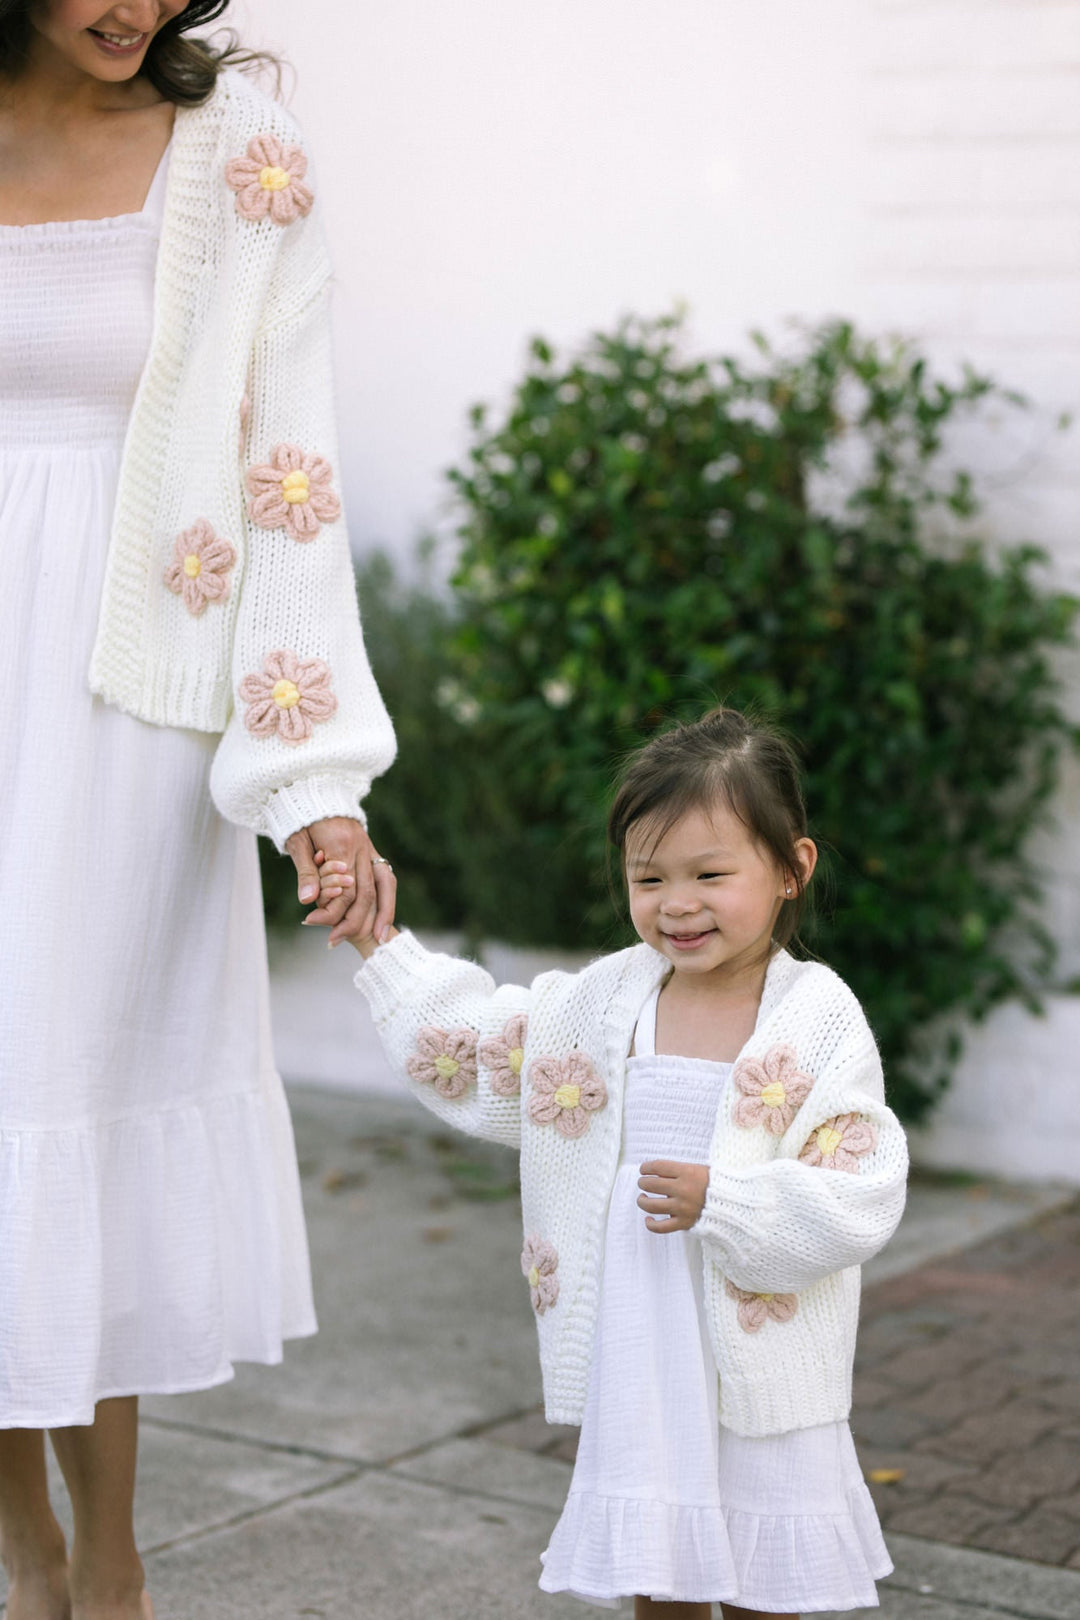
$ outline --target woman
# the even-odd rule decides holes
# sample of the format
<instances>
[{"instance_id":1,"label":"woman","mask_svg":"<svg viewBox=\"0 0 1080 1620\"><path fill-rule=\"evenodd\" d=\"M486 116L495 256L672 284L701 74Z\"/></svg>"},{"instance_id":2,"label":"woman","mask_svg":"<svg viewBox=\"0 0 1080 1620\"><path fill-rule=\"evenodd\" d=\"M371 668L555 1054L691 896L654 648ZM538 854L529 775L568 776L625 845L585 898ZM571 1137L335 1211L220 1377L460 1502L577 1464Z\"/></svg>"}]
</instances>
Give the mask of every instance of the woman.
<instances>
[{"instance_id":1,"label":"woman","mask_svg":"<svg viewBox=\"0 0 1080 1620\"><path fill-rule=\"evenodd\" d=\"M225 0L0 0L0 649L6 719L0 734L0 1334L0 1548L9 1578L8 1620L144 1620L152 1613L132 1530L138 1394L205 1388L231 1377L233 1360L279 1361L283 1339L315 1331L291 1124L271 1058L255 833L268 834L295 859L301 901L317 900L321 858L347 862L345 894L308 916L340 938L382 929L392 918L393 876L368 843L359 802L393 757L393 733L365 659L339 502L326 309L329 269L301 139L287 114L186 31L222 14ZM70 1563L46 1490L43 1431L48 1428L75 1507Z\"/></svg>"}]
</instances>

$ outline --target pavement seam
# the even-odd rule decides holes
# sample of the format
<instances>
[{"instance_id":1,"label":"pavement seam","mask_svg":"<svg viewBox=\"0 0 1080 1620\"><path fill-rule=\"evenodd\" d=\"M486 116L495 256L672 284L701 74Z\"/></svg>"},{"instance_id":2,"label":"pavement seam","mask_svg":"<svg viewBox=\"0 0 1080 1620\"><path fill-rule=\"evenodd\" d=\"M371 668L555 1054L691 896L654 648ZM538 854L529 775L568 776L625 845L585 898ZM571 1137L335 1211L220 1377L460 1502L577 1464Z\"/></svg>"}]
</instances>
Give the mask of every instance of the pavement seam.
<instances>
[{"instance_id":1,"label":"pavement seam","mask_svg":"<svg viewBox=\"0 0 1080 1620\"><path fill-rule=\"evenodd\" d=\"M197 1528L151 1546L146 1552L147 1557L200 1541L215 1535L228 1532L254 1520L276 1512L295 1503L319 1497L363 1477L369 1471L363 1467L355 1467L329 1481L324 1481L288 1495L237 1513L212 1525Z\"/></svg>"},{"instance_id":2,"label":"pavement seam","mask_svg":"<svg viewBox=\"0 0 1080 1620\"><path fill-rule=\"evenodd\" d=\"M139 1419L143 1426L215 1440L332 1464L339 1464L365 1471L391 1469L453 1442L481 1437L490 1430L532 1415L538 1410L536 1402L490 1418L480 1419L389 1456L370 1459L303 1446L295 1442L277 1441L197 1423L147 1416ZM528 1448L507 1447L533 1455L543 1455Z\"/></svg>"},{"instance_id":3,"label":"pavement seam","mask_svg":"<svg viewBox=\"0 0 1080 1620\"><path fill-rule=\"evenodd\" d=\"M140 1418L140 1425L170 1432L183 1433L227 1443L245 1445L255 1449L284 1454L331 1464L336 1464L363 1471L383 1464L352 1455L325 1451L290 1442L265 1439L238 1431L232 1431L195 1423L146 1416Z\"/></svg>"}]
</instances>

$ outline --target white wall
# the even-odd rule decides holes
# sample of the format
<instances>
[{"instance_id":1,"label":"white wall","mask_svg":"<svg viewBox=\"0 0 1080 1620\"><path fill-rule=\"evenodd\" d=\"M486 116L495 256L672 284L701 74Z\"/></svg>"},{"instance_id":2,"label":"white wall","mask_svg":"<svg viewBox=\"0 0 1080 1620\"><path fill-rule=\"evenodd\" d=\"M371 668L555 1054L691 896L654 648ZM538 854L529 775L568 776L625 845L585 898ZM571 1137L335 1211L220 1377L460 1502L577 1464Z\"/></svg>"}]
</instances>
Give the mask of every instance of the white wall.
<instances>
[{"instance_id":1,"label":"white wall","mask_svg":"<svg viewBox=\"0 0 1080 1620\"><path fill-rule=\"evenodd\" d=\"M708 346L733 342L754 322L842 309L850 305L858 208L852 123L859 90L851 65L858 0L489 0L400 0L378 7L337 0L301 7L293 0L245 0L231 9L246 38L278 45L296 66L295 106L315 154L339 279L340 391L347 501L354 539L406 547L438 510L442 469L462 453L467 406L479 399L500 399L521 370L527 338L536 330L569 343L626 312L665 312L679 299L691 306L695 339ZM297 14L318 16L318 27L297 26Z\"/></svg>"},{"instance_id":2,"label":"white wall","mask_svg":"<svg viewBox=\"0 0 1080 1620\"><path fill-rule=\"evenodd\" d=\"M1003 540L1034 540L1052 548L1054 573L1069 589L1080 590L1080 431L1053 432L1055 414L1080 409L1080 0L870 0L867 6L866 261L860 300L869 320L899 322L944 357L961 353L1035 397L1040 407L1021 425L964 446L986 473L991 530ZM1047 1175L1080 1184L1080 1092L1076 1055L1080 1047L1080 999L1053 996L1043 1021L1014 1006L1002 1008L970 1036L960 1072L916 1150L924 1161L1022 1175ZM1055 824L1036 844L1062 955L1062 976L1080 973L1080 772L1073 768L1054 808ZM1080 718L1080 673L1074 659L1066 667L1072 712Z\"/></svg>"}]
</instances>

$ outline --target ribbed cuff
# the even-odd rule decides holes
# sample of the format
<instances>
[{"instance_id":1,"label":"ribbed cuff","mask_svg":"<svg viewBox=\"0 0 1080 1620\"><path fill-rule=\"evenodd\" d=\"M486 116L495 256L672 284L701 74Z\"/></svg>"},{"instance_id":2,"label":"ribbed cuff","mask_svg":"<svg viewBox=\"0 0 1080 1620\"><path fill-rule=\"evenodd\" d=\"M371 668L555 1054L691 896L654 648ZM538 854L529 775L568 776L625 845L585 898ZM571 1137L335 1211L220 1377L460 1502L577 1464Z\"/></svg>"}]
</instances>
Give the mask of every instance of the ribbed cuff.
<instances>
[{"instance_id":1,"label":"ribbed cuff","mask_svg":"<svg viewBox=\"0 0 1080 1620\"><path fill-rule=\"evenodd\" d=\"M387 1020L409 996L416 986L430 977L433 954L420 944L410 931L403 930L387 943L378 947L354 975L354 983L366 996L377 1024Z\"/></svg>"},{"instance_id":2,"label":"ribbed cuff","mask_svg":"<svg viewBox=\"0 0 1080 1620\"><path fill-rule=\"evenodd\" d=\"M286 785L272 793L263 808L266 832L280 852L284 852L286 840L294 833L322 820L334 817L343 817L357 820L366 827L366 817L360 805L370 786L370 782L363 778L346 779L327 776L303 779Z\"/></svg>"}]
</instances>

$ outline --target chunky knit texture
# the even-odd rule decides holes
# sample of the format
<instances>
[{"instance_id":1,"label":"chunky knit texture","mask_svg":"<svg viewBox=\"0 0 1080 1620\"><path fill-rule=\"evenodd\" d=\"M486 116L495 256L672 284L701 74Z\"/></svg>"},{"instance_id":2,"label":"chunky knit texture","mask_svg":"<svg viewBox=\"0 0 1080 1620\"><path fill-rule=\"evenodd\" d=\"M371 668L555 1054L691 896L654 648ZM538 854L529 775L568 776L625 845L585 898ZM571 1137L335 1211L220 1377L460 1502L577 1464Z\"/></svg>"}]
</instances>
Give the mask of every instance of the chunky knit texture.
<instances>
[{"instance_id":1,"label":"chunky knit texture","mask_svg":"<svg viewBox=\"0 0 1080 1620\"><path fill-rule=\"evenodd\" d=\"M363 817L358 803L394 756L393 730L369 669L359 625L351 560L343 522L325 521L304 545L287 529L261 529L249 515L245 473L271 464L282 445L338 470L328 307L330 265L321 229L317 186L311 211L293 209L285 223L240 212L226 170L258 136L274 137L275 150L290 151L301 141L290 114L237 73L227 72L206 104L176 113L156 282L154 337L129 423L90 681L92 690L127 712L156 724L223 733L210 781L221 814L282 844L291 833L325 816ZM245 728L237 688L283 648L302 661L317 659L327 664L338 708L296 746L276 731L260 734ZM166 581L179 538L202 522L236 552L229 589L198 613Z\"/></svg>"},{"instance_id":2,"label":"chunky knit texture","mask_svg":"<svg viewBox=\"0 0 1080 1620\"><path fill-rule=\"evenodd\" d=\"M873 1037L854 995L829 968L779 953L770 964L755 1030L738 1059L761 1062L779 1045L794 1049L798 1072L814 1081L783 1134L736 1123L737 1087L727 1086L713 1127L708 1198L697 1227L705 1252L705 1305L721 1386L720 1421L743 1436L772 1434L844 1419L849 1414L861 1264L879 1250L895 1230L904 1206L907 1154L902 1128L884 1101L882 1070ZM393 1067L440 1118L464 1131L520 1148L524 1231L533 1244L550 1244L557 1256L558 1298L537 1319L548 1421L581 1422L596 1319L605 1216L620 1157L627 1053L640 1009L669 966L646 944L600 959L579 974L545 973L529 987L501 986L475 964L428 952L407 931L377 951L357 974ZM572 1137L530 1110L532 1065L542 1073L572 1055L586 1059L607 1090L605 1104L588 1112L585 1129ZM452 1097L410 1075L410 1061L433 1030L477 1040L480 1062L476 1079ZM850 1113L873 1125L874 1147L859 1156L856 1173L799 1162L800 1150L825 1122ZM520 1096L512 1095L483 1060L512 1019L528 1014ZM795 1314L780 1322L766 1308L760 1329L748 1333L744 1295L796 1294Z\"/></svg>"}]
</instances>

